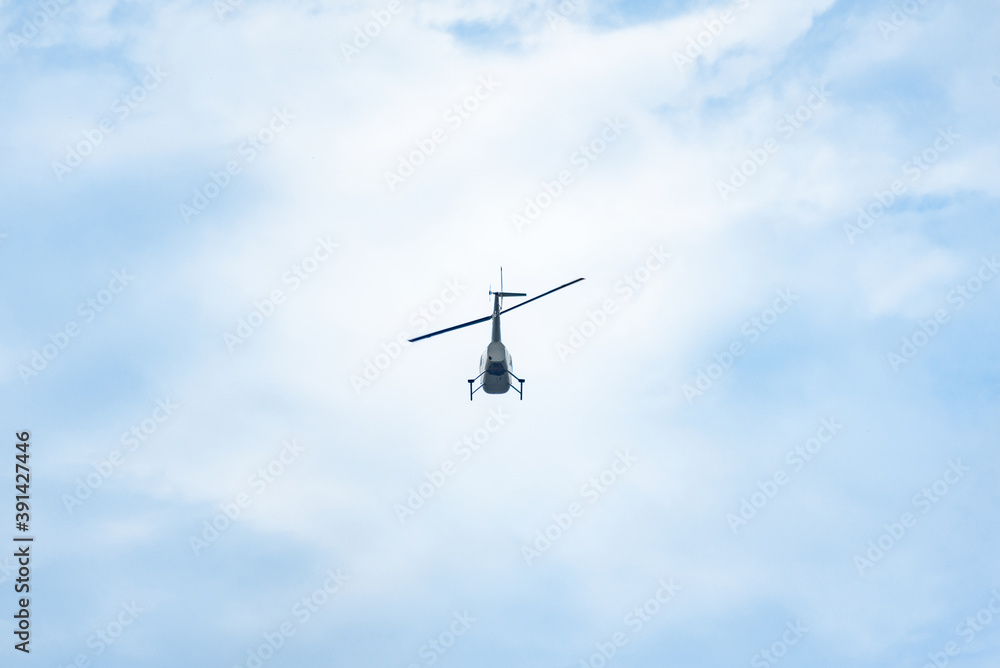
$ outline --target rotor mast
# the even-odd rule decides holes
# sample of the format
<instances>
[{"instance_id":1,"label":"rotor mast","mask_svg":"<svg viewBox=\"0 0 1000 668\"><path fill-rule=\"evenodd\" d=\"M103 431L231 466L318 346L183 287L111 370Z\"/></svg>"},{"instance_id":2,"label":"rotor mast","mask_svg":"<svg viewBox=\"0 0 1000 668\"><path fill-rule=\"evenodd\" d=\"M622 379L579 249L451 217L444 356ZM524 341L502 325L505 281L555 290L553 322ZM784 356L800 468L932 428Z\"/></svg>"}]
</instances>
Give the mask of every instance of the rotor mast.
<instances>
[{"instance_id":1,"label":"rotor mast","mask_svg":"<svg viewBox=\"0 0 1000 668\"><path fill-rule=\"evenodd\" d=\"M501 342L500 321L500 315L502 311L502 298L506 296L509 297L522 297L527 295L525 293L503 292L503 287L502 268L501 269L501 291L492 293L494 296L494 309L492 317L492 342Z\"/></svg>"},{"instance_id":2,"label":"rotor mast","mask_svg":"<svg viewBox=\"0 0 1000 668\"><path fill-rule=\"evenodd\" d=\"M501 342L500 317L500 298L503 293L493 293L495 298L494 301L494 311L492 317L492 342Z\"/></svg>"}]
</instances>

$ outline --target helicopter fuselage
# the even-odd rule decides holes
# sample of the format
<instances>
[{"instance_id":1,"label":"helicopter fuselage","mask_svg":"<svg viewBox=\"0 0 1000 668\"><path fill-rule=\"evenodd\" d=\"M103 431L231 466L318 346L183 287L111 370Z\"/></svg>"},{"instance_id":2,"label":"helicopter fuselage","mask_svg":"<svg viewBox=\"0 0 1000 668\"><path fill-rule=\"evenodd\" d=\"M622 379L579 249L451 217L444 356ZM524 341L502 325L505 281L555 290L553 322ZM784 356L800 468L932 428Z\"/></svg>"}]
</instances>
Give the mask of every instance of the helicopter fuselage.
<instances>
[{"instance_id":1,"label":"helicopter fuselage","mask_svg":"<svg viewBox=\"0 0 1000 668\"><path fill-rule=\"evenodd\" d=\"M500 296L505 293L495 293L494 308L492 319L492 339L487 349L482 355L480 363L480 373L484 392L490 394L499 394L506 393L510 388L510 372L514 371L511 355L501 341L500 322Z\"/></svg>"},{"instance_id":2,"label":"helicopter fuselage","mask_svg":"<svg viewBox=\"0 0 1000 668\"><path fill-rule=\"evenodd\" d=\"M477 377L468 380L471 401L475 392L481 389L488 394L503 394L512 388L512 380L518 381L519 387L513 388L523 400L523 385L525 380L514 375L512 357L501 341L500 326L500 314L511 311L585 279L579 278L506 309L502 309L501 302L502 297L526 297L525 293L504 292L502 284L502 269L501 271L501 290L497 292L489 291L494 298L493 313L488 316L409 339L410 343L490 320L492 325L492 334L491 341L480 359L480 372ZM475 380L482 379L480 388L474 387Z\"/></svg>"},{"instance_id":3,"label":"helicopter fuselage","mask_svg":"<svg viewBox=\"0 0 1000 668\"><path fill-rule=\"evenodd\" d=\"M484 392L491 394L499 394L506 393L510 388L510 377L509 372L513 370L512 359L508 350L500 341L496 340L491 342L481 358L480 365L480 372L482 376L482 384Z\"/></svg>"}]
</instances>

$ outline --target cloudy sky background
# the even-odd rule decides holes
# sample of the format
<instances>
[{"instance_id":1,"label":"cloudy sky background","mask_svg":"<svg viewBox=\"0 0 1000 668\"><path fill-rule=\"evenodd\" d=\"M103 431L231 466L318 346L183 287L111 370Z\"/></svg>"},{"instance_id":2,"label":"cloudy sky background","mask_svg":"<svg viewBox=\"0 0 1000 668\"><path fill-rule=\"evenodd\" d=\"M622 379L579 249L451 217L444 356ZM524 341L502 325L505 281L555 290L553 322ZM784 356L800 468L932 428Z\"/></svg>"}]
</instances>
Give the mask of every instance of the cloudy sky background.
<instances>
[{"instance_id":1,"label":"cloudy sky background","mask_svg":"<svg viewBox=\"0 0 1000 668\"><path fill-rule=\"evenodd\" d=\"M1000 11L988 3L738 2L514 2L354 3L68 2L3 4L0 262L2 410L11 470L14 431L31 430L33 643L30 658L3 644L4 665L179 666L335 666L598 666L617 632L614 666L772 665L760 651L787 666L923 666L955 642L949 665L995 667L1000 647L997 549L1000 282L991 268L998 258ZM488 314L502 264L505 288L534 295L583 275L587 280L502 319L525 395L466 396L490 332L487 324L397 349L394 341ZM453 472L416 513L400 519L399 505L448 461ZM402 183L390 187L385 175L436 132L444 139ZM843 425L800 470L786 455L817 435L825 421ZM277 289L284 301L237 345L237 326ZM731 518L775 475L784 481L744 525ZM304 620L299 606L338 571L348 579ZM585 486L625 453L635 461L600 495ZM906 362L893 359L936 312L944 321ZM14 611L12 558L0 561L6 627ZM288 279L324 243L336 249L301 283ZM238 499L251 501L218 535L204 528ZM623 128L592 161L579 156L609 125ZM379 16L386 25L355 53L344 47ZM865 229L851 226L881 195L890 205ZM524 551L547 529L559 537L532 559ZM467 459L454 446L497 425ZM530 199L548 204L528 225L515 222ZM897 540L882 536L906 512L916 520ZM570 182L551 203L539 196L562 172ZM283 626L293 630L273 655L261 646ZM583 512L565 531L551 527L576 502ZM711 367L735 342L744 347L727 368ZM448 110L468 99L476 108L457 124ZM124 630L114 625L125 605L141 611ZM475 620L451 645L455 614ZM889 548L867 565L859 562L880 538ZM933 504L918 499L951 469ZM677 589L668 603L656 602L662 580ZM133 427L146 434L133 450L122 437ZM255 472L270 465L282 472L265 485ZM780 294L792 295L784 313L768 312ZM656 610L637 628L630 610ZM157 401L177 405L162 422Z\"/></svg>"}]
</instances>

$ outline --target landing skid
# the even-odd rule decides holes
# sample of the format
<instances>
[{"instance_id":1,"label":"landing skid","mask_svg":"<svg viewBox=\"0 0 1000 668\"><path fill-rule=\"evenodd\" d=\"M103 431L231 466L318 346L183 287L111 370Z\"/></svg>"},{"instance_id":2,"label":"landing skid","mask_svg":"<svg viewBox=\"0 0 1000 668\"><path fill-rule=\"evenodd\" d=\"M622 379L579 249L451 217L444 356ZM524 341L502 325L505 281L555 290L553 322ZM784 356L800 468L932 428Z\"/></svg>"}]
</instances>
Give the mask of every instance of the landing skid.
<instances>
[{"instance_id":1,"label":"landing skid","mask_svg":"<svg viewBox=\"0 0 1000 668\"><path fill-rule=\"evenodd\" d=\"M519 400L523 400L523 387L524 379L521 379L514 375L512 372L508 371L508 374L516 380L518 380L520 387L520 389L514 388L519 394Z\"/></svg>"},{"instance_id":2,"label":"landing skid","mask_svg":"<svg viewBox=\"0 0 1000 668\"><path fill-rule=\"evenodd\" d=\"M482 372L473 379L468 380L470 387L470 401L472 401L474 392L479 390L483 388L482 382L478 388L473 389L473 383L478 379L483 376L486 372Z\"/></svg>"},{"instance_id":3,"label":"landing skid","mask_svg":"<svg viewBox=\"0 0 1000 668\"><path fill-rule=\"evenodd\" d=\"M486 372L482 372L473 379L469 379L468 382L470 386L470 401L472 401L475 392L484 388L482 383L477 387L473 388L474 382L484 375ZM518 392L520 400L523 400L523 384L526 380L518 378L512 372L506 372L512 377L519 382L520 386L519 388L514 388L510 385L511 388Z\"/></svg>"}]
</instances>

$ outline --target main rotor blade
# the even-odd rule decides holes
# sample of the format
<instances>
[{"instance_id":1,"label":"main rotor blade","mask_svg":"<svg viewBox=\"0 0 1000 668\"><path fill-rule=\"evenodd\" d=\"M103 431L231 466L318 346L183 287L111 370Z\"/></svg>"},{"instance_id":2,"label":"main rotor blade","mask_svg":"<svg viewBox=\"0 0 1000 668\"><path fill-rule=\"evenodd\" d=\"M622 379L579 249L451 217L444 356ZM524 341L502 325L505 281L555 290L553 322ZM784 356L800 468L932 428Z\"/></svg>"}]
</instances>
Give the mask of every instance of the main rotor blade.
<instances>
[{"instance_id":1,"label":"main rotor blade","mask_svg":"<svg viewBox=\"0 0 1000 668\"><path fill-rule=\"evenodd\" d=\"M477 324L491 320L492 314L478 319L440 330L419 336L408 340L411 343L434 336L452 331L472 325ZM585 278L579 278L527 300L509 308L501 310L500 313L506 313L526 304L583 280Z\"/></svg>"},{"instance_id":2,"label":"main rotor blade","mask_svg":"<svg viewBox=\"0 0 1000 668\"><path fill-rule=\"evenodd\" d=\"M500 311L501 314L508 312L534 301L561 289L569 286L585 279L583 278L578 278L563 285L548 291L537 296L520 303L516 305Z\"/></svg>"},{"instance_id":3,"label":"main rotor blade","mask_svg":"<svg viewBox=\"0 0 1000 668\"><path fill-rule=\"evenodd\" d=\"M482 318L433 332L407 340L412 343L424 339L440 334L448 332L476 324L488 321L492 318L492 314Z\"/></svg>"}]
</instances>

